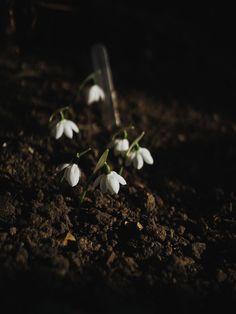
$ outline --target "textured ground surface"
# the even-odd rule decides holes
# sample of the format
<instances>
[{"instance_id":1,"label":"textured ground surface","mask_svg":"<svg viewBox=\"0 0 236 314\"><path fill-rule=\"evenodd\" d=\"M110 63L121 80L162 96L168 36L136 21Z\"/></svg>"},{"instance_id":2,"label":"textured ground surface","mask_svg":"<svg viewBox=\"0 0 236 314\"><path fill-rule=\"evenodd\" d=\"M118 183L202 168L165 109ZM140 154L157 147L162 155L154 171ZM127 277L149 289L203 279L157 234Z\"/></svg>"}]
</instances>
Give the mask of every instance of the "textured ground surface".
<instances>
[{"instance_id":1,"label":"textured ground surface","mask_svg":"<svg viewBox=\"0 0 236 314\"><path fill-rule=\"evenodd\" d=\"M106 146L109 136L101 122L98 108L85 106L82 101L76 98L76 89L79 83L77 75L72 69L48 64L42 61L22 58L15 55L0 57L0 148L0 284L2 303L8 307L9 313L17 305L17 310L26 313L150 313L172 310L178 313L193 313L214 308L226 312L235 299L236 279L236 263L235 258L236 196L235 192L236 124L231 116L197 111L190 106L174 102L167 104L146 97L139 93L124 91L120 101L121 116L124 125L136 124L137 132L147 131L142 144L149 147L155 160L154 166L146 166L139 172L128 170L124 174L128 183L127 187L122 188L118 196L102 195L99 190L90 191L82 207L78 208L79 194L87 176L96 163L96 157ZM47 124L49 116L56 108L74 103L74 111L71 118L78 123L81 133L71 141L64 138L58 141L50 137ZM82 183L73 189L60 183L56 175L56 167L63 162L70 160L76 152L93 146L94 152L80 161L83 171ZM73 235L75 241L64 241L68 233Z\"/></svg>"}]
</instances>

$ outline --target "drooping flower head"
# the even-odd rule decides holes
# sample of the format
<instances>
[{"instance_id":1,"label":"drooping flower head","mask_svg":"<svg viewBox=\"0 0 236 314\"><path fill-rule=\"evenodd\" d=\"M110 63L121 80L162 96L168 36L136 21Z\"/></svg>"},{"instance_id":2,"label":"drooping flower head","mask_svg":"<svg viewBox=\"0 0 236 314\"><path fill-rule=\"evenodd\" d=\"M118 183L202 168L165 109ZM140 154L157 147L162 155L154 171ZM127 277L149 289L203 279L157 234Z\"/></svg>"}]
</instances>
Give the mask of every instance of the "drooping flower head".
<instances>
[{"instance_id":1,"label":"drooping flower head","mask_svg":"<svg viewBox=\"0 0 236 314\"><path fill-rule=\"evenodd\" d=\"M124 138L126 139L115 139L114 142L114 153L116 156L119 155L123 155L128 151L129 147L129 143L128 139Z\"/></svg>"},{"instance_id":2,"label":"drooping flower head","mask_svg":"<svg viewBox=\"0 0 236 314\"><path fill-rule=\"evenodd\" d=\"M62 119L61 121L57 122L52 131L53 135L56 138L54 139L59 139L63 134L67 137L71 139L73 138L73 132L77 133L79 132L79 128L78 127L73 121L66 119Z\"/></svg>"},{"instance_id":3,"label":"drooping flower head","mask_svg":"<svg viewBox=\"0 0 236 314\"><path fill-rule=\"evenodd\" d=\"M118 194L120 188L120 184L122 185L126 185L126 182L124 178L120 175L114 171L111 171L109 166L108 166L106 162L104 165L105 169L105 173L102 174L98 176L94 183L94 187L96 188L99 185L100 188L103 193Z\"/></svg>"},{"instance_id":4,"label":"drooping flower head","mask_svg":"<svg viewBox=\"0 0 236 314\"><path fill-rule=\"evenodd\" d=\"M79 181L81 176L81 172L77 164L73 163L66 163L61 166L61 171L65 169L64 176L65 180L67 181L69 185L73 187L77 185Z\"/></svg>"},{"instance_id":5,"label":"drooping flower head","mask_svg":"<svg viewBox=\"0 0 236 314\"><path fill-rule=\"evenodd\" d=\"M88 105L93 104L91 103L97 102L101 100L103 101L105 98L105 94L103 90L99 85L95 84L92 86L91 86L88 92L87 101Z\"/></svg>"},{"instance_id":6,"label":"drooping flower head","mask_svg":"<svg viewBox=\"0 0 236 314\"><path fill-rule=\"evenodd\" d=\"M139 170L140 169L143 167L144 163L144 162L150 165L152 165L154 162L153 158L151 155L150 151L146 148L141 147L139 146L140 147L135 147L135 149L127 155L126 164L126 166L133 164L134 167Z\"/></svg>"},{"instance_id":7,"label":"drooping flower head","mask_svg":"<svg viewBox=\"0 0 236 314\"><path fill-rule=\"evenodd\" d=\"M124 156L128 150L129 149L128 130L134 129L133 125L128 127L125 127L121 129L113 135L111 143L110 142L110 147L113 147L115 156L122 155L120 156Z\"/></svg>"},{"instance_id":8,"label":"drooping flower head","mask_svg":"<svg viewBox=\"0 0 236 314\"><path fill-rule=\"evenodd\" d=\"M63 134L67 137L71 139L73 138L73 132L77 133L79 132L79 128L78 127L73 121L66 119L65 118L64 112L67 110L69 110L69 107L64 107L54 112L51 116L49 121L52 122L56 115L58 115L60 116L60 120L57 122L53 122L52 125L52 134L55 139L57 139L61 138Z\"/></svg>"},{"instance_id":9,"label":"drooping flower head","mask_svg":"<svg viewBox=\"0 0 236 314\"><path fill-rule=\"evenodd\" d=\"M65 179L68 183L69 185L73 187L77 185L80 179L81 175L81 171L79 167L78 166L77 161L84 155L88 153L91 149L90 148L80 153L77 153L75 157L70 163L66 163L64 164L60 167L60 171L66 170L64 172L63 178L61 179Z\"/></svg>"},{"instance_id":10,"label":"drooping flower head","mask_svg":"<svg viewBox=\"0 0 236 314\"><path fill-rule=\"evenodd\" d=\"M141 147L140 148L139 142L142 138L144 136L144 132L142 132L140 136L136 139L134 140L126 154L126 166L133 164L134 167L139 170L143 167L144 163L144 162L150 165L152 165L154 162L153 157L152 157L150 152L147 148Z\"/></svg>"}]
</instances>

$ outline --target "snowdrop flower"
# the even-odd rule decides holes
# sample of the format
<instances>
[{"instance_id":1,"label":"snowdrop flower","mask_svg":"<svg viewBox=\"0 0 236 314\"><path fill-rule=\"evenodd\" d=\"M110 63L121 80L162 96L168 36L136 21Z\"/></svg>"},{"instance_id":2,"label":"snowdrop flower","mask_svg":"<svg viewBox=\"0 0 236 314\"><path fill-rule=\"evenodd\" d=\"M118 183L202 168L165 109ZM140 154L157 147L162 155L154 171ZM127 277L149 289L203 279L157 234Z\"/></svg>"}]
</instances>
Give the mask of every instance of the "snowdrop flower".
<instances>
[{"instance_id":1,"label":"snowdrop flower","mask_svg":"<svg viewBox=\"0 0 236 314\"><path fill-rule=\"evenodd\" d=\"M109 192L112 194L118 194L120 188L120 184L122 185L126 185L126 183L125 179L114 171L109 172L111 173L105 174L101 174L103 175L98 176L94 183L94 188L96 188L99 184L100 186L100 188L103 193Z\"/></svg>"},{"instance_id":2,"label":"snowdrop flower","mask_svg":"<svg viewBox=\"0 0 236 314\"><path fill-rule=\"evenodd\" d=\"M73 187L77 185L79 181L81 174L81 172L77 164L73 163L69 164L67 163L62 165L60 171L64 170L65 168L64 177L66 181L67 181L69 185Z\"/></svg>"},{"instance_id":3,"label":"snowdrop flower","mask_svg":"<svg viewBox=\"0 0 236 314\"><path fill-rule=\"evenodd\" d=\"M144 164L144 162L151 165L152 164L154 163L153 157L151 156L150 151L146 148L141 147L137 146L139 147L135 150L129 153L126 160L126 166L132 165L130 164L133 163L133 166L138 170L142 168Z\"/></svg>"},{"instance_id":4,"label":"snowdrop flower","mask_svg":"<svg viewBox=\"0 0 236 314\"><path fill-rule=\"evenodd\" d=\"M101 100L104 100L105 98L105 94L102 88L96 84L91 87L90 88L88 92L88 97L87 101L88 105L93 104L91 103L97 102Z\"/></svg>"},{"instance_id":5,"label":"snowdrop flower","mask_svg":"<svg viewBox=\"0 0 236 314\"><path fill-rule=\"evenodd\" d=\"M77 126L73 121L65 119L63 119L56 123L53 129L53 136L57 139L59 139L63 134L64 133L66 137L72 139L73 135L73 132L78 133L79 131L79 130Z\"/></svg>"},{"instance_id":6,"label":"snowdrop flower","mask_svg":"<svg viewBox=\"0 0 236 314\"><path fill-rule=\"evenodd\" d=\"M128 151L129 147L129 141L126 139L115 139L114 142L114 153L116 156L120 154L123 155Z\"/></svg>"}]
</instances>

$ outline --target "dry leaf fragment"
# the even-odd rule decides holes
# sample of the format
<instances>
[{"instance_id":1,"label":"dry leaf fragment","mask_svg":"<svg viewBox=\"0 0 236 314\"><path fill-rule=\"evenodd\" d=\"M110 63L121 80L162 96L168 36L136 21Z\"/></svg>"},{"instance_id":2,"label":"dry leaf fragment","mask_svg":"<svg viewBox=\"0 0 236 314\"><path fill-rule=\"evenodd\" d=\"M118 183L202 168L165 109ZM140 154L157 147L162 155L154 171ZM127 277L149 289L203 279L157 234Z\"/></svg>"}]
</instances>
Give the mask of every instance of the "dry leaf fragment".
<instances>
[{"instance_id":1,"label":"dry leaf fragment","mask_svg":"<svg viewBox=\"0 0 236 314\"><path fill-rule=\"evenodd\" d=\"M30 154L34 154L34 149L33 148L29 146L28 149L28 151Z\"/></svg>"},{"instance_id":2,"label":"dry leaf fragment","mask_svg":"<svg viewBox=\"0 0 236 314\"><path fill-rule=\"evenodd\" d=\"M68 232L65 237L61 244L63 245L61 246L67 246L69 241L76 241L76 239L72 233Z\"/></svg>"},{"instance_id":3,"label":"dry leaf fragment","mask_svg":"<svg viewBox=\"0 0 236 314\"><path fill-rule=\"evenodd\" d=\"M140 222L137 222L137 226L139 230L140 231L144 228Z\"/></svg>"}]
</instances>

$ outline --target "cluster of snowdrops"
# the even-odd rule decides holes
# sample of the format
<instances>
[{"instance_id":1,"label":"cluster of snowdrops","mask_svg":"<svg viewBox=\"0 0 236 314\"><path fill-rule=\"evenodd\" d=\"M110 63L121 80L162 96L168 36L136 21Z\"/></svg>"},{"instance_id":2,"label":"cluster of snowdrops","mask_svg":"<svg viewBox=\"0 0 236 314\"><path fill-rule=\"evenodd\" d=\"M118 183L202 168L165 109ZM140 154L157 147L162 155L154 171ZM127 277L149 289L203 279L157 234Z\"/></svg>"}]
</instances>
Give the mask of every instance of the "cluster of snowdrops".
<instances>
[{"instance_id":1,"label":"cluster of snowdrops","mask_svg":"<svg viewBox=\"0 0 236 314\"><path fill-rule=\"evenodd\" d=\"M150 165L154 163L153 159L150 152L147 148L141 147L139 144L144 135L144 131L130 143L129 138L129 132L135 127L131 126L121 129L113 135L107 147L99 159L94 170L88 179L80 198L80 202L82 203L90 186L97 188L98 186L103 193L118 194L121 185L127 185L126 181L122 175L124 167L132 166L138 170L142 168L145 162ZM79 133L79 128L75 122L65 118L70 107L64 107L53 113L50 118L50 124L53 137L57 140L61 138L63 135L70 139L73 139L73 133ZM73 161L62 164L59 171L64 171L62 179L66 180L71 187L75 186L79 183L81 175L81 170L79 166L79 159L91 150L90 148L80 153L77 153ZM95 74L91 74L81 85L79 91L81 91L91 79L94 83L89 88L87 94L86 101L88 105L104 100L106 96L102 88L95 82ZM117 172L112 169L109 163L108 158L110 149L114 149L114 154L118 159L119 169Z\"/></svg>"}]
</instances>

